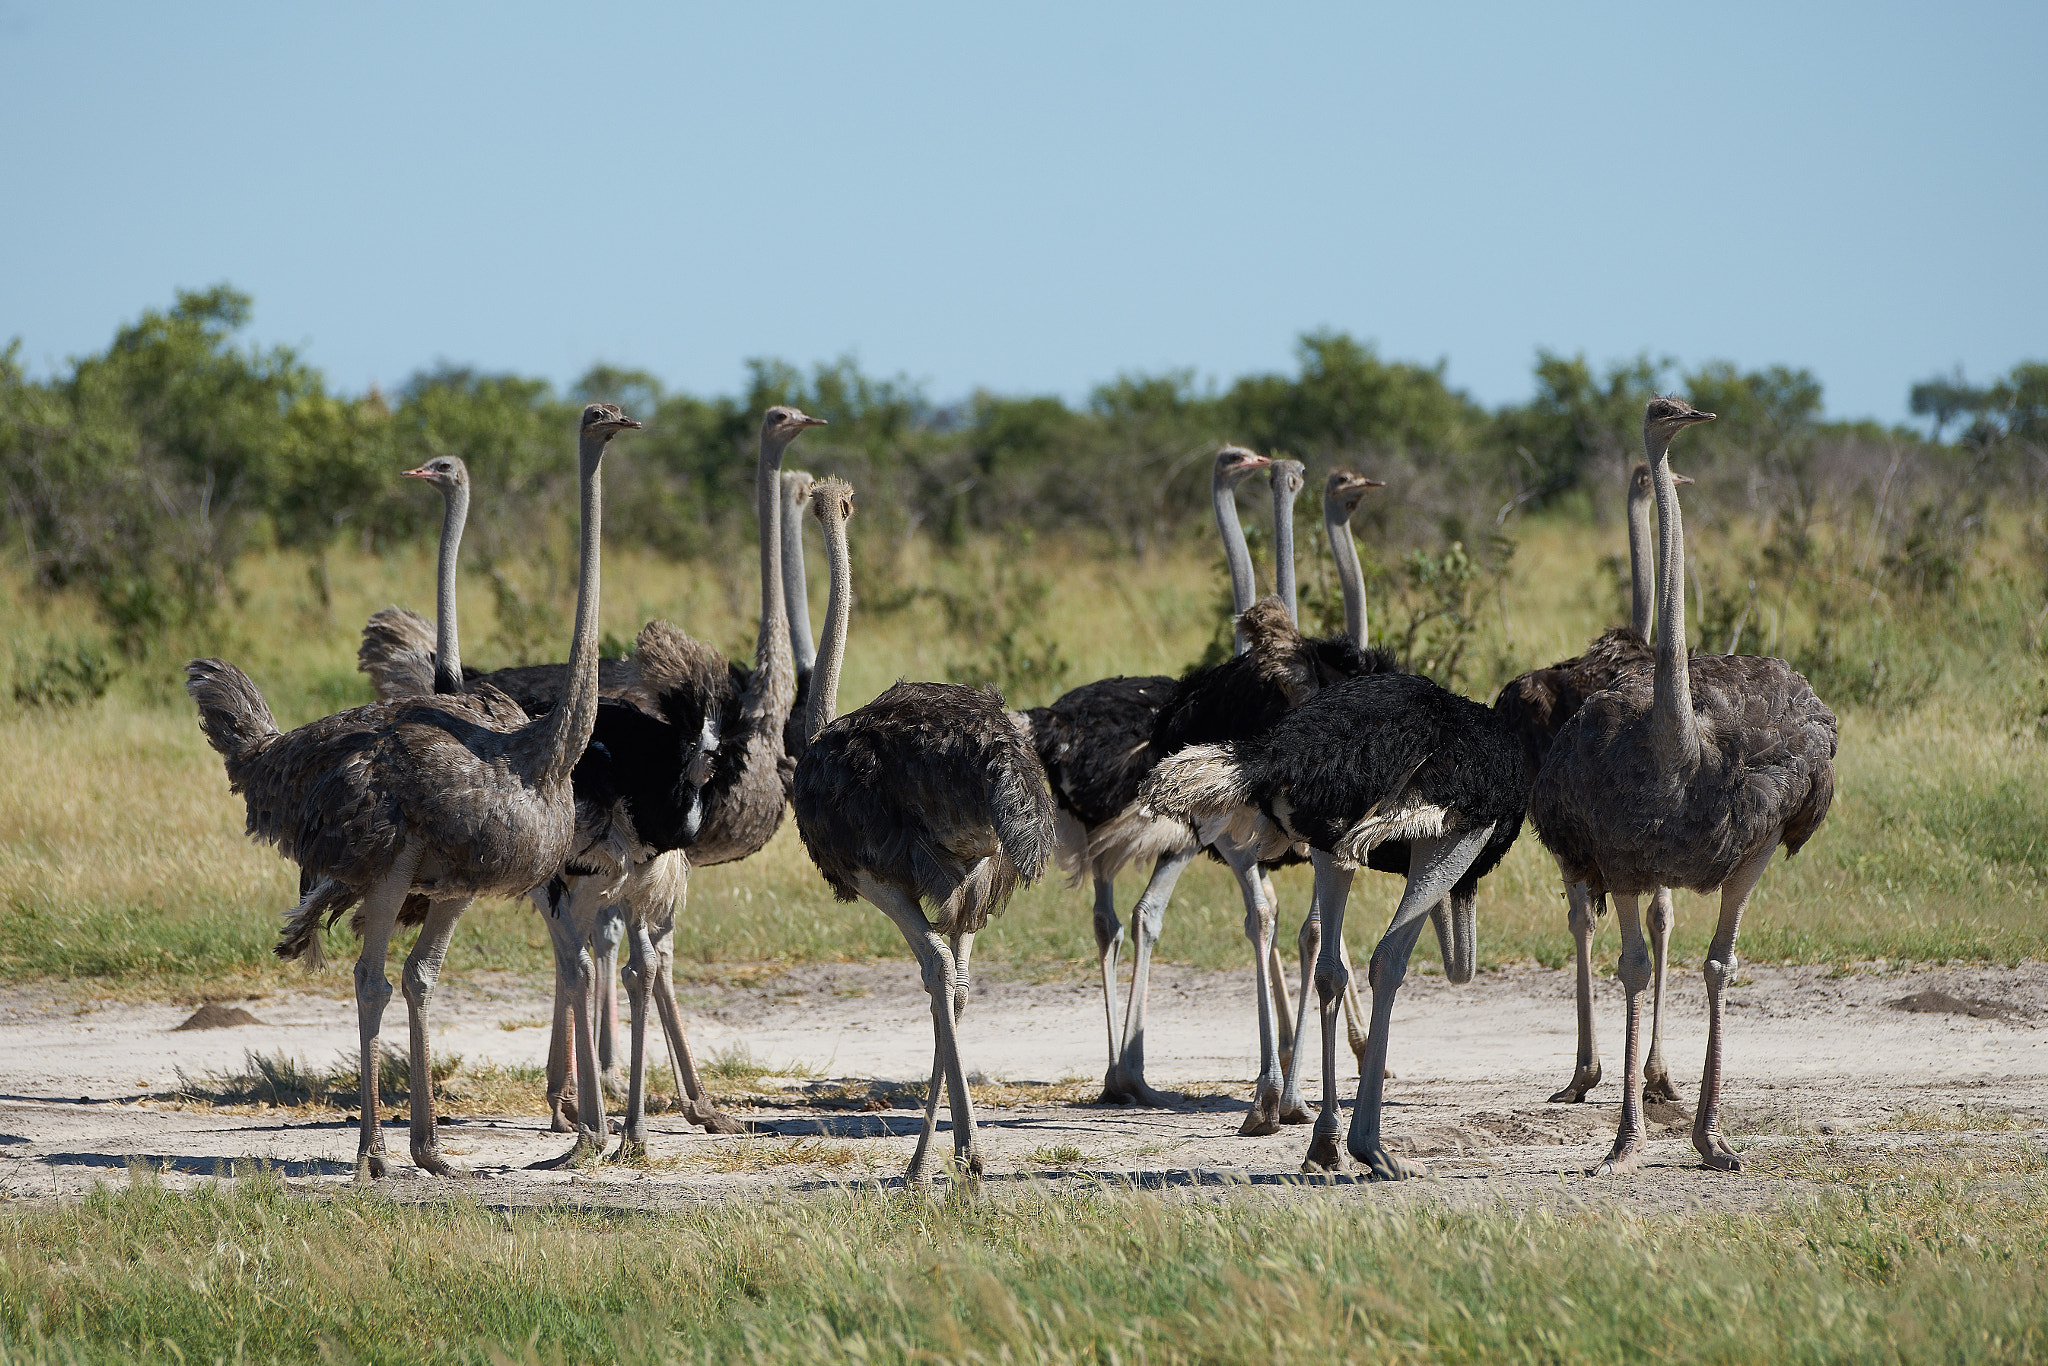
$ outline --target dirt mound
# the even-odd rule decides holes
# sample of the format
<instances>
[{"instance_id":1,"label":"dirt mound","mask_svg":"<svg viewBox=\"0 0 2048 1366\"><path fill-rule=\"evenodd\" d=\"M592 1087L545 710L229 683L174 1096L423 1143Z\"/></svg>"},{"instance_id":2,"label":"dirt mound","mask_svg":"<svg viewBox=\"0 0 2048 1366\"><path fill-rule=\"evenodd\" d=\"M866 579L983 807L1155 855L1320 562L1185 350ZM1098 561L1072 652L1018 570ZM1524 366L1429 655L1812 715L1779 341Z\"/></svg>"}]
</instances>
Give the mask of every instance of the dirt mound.
<instances>
[{"instance_id":1,"label":"dirt mound","mask_svg":"<svg viewBox=\"0 0 2048 1366\"><path fill-rule=\"evenodd\" d=\"M1959 997L1940 990L1929 989L1914 993L1887 1003L1890 1008L1908 1012L1950 1014L1987 1019L2010 1019L2016 1013L2011 1006L1978 998Z\"/></svg>"},{"instance_id":2,"label":"dirt mound","mask_svg":"<svg viewBox=\"0 0 2048 1366\"><path fill-rule=\"evenodd\" d=\"M224 1006L218 1003L209 1002L202 1006L180 1025L174 1027L173 1032L261 1025L262 1021L243 1008Z\"/></svg>"}]
</instances>

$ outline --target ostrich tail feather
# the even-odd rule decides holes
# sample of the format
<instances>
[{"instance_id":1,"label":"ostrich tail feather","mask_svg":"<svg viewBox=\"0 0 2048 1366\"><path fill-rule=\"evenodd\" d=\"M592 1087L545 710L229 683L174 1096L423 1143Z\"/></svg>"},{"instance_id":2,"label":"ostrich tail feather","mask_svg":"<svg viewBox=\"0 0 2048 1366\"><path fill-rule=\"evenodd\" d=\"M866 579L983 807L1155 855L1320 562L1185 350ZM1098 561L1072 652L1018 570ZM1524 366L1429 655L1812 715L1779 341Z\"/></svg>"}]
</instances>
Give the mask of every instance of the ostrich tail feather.
<instances>
[{"instance_id":1,"label":"ostrich tail feather","mask_svg":"<svg viewBox=\"0 0 2048 1366\"><path fill-rule=\"evenodd\" d=\"M1250 796L1245 776L1229 744L1190 745L1157 764L1140 789L1139 804L1161 815L1196 821L1248 803Z\"/></svg>"},{"instance_id":2,"label":"ostrich tail feather","mask_svg":"<svg viewBox=\"0 0 2048 1366\"><path fill-rule=\"evenodd\" d=\"M379 701L433 694L436 647L434 623L415 612L394 606L383 608L372 614L364 626L357 657L357 670L369 676Z\"/></svg>"},{"instance_id":3,"label":"ostrich tail feather","mask_svg":"<svg viewBox=\"0 0 2048 1366\"><path fill-rule=\"evenodd\" d=\"M211 747L231 763L244 758L280 733L271 712L256 685L239 668L218 659L199 659L188 662L186 689L199 709L201 727Z\"/></svg>"},{"instance_id":4,"label":"ostrich tail feather","mask_svg":"<svg viewBox=\"0 0 2048 1366\"><path fill-rule=\"evenodd\" d=\"M357 895L354 890L331 878L322 878L311 887L297 906L287 913L286 923L273 953L283 961L301 961L310 972L325 967L326 961L321 934L322 929L356 904Z\"/></svg>"}]
</instances>

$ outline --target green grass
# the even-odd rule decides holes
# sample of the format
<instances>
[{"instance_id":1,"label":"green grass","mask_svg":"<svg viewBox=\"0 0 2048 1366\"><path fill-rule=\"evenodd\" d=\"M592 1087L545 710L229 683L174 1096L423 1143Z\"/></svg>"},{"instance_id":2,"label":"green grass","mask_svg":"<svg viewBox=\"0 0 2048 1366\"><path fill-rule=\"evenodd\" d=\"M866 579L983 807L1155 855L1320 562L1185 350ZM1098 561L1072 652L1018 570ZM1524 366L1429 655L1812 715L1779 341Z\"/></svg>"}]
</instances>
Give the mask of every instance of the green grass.
<instances>
[{"instance_id":1,"label":"green grass","mask_svg":"<svg viewBox=\"0 0 2048 1366\"><path fill-rule=\"evenodd\" d=\"M331 558L332 610L320 610L300 558L257 557L239 574L241 613L147 661L126 663L106 699L89 707L0 709L0 751L8 754L8 781L0 784L0 977L86 996L191 997L260 993L306 980L269 957L279 915L295 898L294 871L241 834L242 815L177 686L183 652L221 652L248 667L287 726L368 695L351 662L361 619L385 601L424 604L430 573L425 556ZM2011 567L1992 556L1942 632L1924 615L1903 626L1883 604L1862 609L1858 652L1905 640L1916 653L1895 668L1931 680L1925 702L1903 711L1838 703L1843 725L1835 811L1806 853L1769 871L1745 921L1741 950L1751 960L1845 964L1870 959L2015 961L2048 953L2048 748L2036 723L2048 682L2024 628L2036 610ZM1044 544L1018 555L1052 583L1043 627L1072 665L1068 684L1116 672L1177 671L1213 634L1218 570L1212 555L1182 548L1133 565ZM696 873L676 938L682 975L730 975L728 965L901 956L897 932L870 908L833 901L787 824L758 856ZM1614 597L1575 523L1527 522L1501 610L1471 654L1487 663L1466 690L1484 696L1508 673L1574 652L1609 617ZM907 604L857 616L841 706L853 707L899 676L940 677L961 652L933 601L898 587L976 581L991 546L949 559L917 540L863 551L868 598ZM676 566L640 553L607 558L604 630L626 639L647 616L666 615L737 654L750 650L754 596L743 565ZM1481 892L1481 962L1564 962L1569 947L1555 868L1527 834ZM1087 899L1053 880L1024 892L977 946L977 962L1040 974L1090 971ZM1206 968L1237 968L1247 957L1238 892L1224 870L1205 861L1187 871L1166 921L1161 956ZM498 971L544 980L550 955L540 919L523 903L480 903L463 919L448 960L451 973ZM1 632L18 663L77 633L78 602L40 599L0 579ZM1392 878L1360 879L1349 916L1353 946L1369 943L1397 895ZM1710 935L1714 909L1681 892L1672 949L1681 963L1697 959ZM491 602L480 592L464 601L479 663L493 664ZM1309 875L1297 869L1279 875L1284 907L1306 907ZM1812 625L1787 617L1771 629L1794 641ZM315 980L339 994L348 990L345 966ZM345 965L353 943L336 933L329 956ZM1134 875L1120 888L1126 906L1138 892Z\"/></svg>"},{"instance_id":2,"label":"green grass","mask_svg":"<svg viewBox=\"0 0 2048 1366\"><path fill-rule=\"evenodd\" d=\"M535 1361L837 1361L1268 1362L1276 1360L1807 1362L2023 1361L2048 1353L2048 1162L2031 1150L1985 1168L1945 1156L1907 1173L1828 1167L1853 1183L1825 1194L1788 1182L1783 1203L1758 1213L1641 1215L1565 1204L1523 1212L1384 1202L1359 1191L1281 1200L1243 1193L1215 1203L1018 1189L966 1200L863 1194L714 1206L685 1213L401 1204L367 1191L305 1200L267 1176L173 1195L145 1175L76 1203L0 1208L0 1362L350 1361L408 1363Z\"/></svg>"}]
</instances>

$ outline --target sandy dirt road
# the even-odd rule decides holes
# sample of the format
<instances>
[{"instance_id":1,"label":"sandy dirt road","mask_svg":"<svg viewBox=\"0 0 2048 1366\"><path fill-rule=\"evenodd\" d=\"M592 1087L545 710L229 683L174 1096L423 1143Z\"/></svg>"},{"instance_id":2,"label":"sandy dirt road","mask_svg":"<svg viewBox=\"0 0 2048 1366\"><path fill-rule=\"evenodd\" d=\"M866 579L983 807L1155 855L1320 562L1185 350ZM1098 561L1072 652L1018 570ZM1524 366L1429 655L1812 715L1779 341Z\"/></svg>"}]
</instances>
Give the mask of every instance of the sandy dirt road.
<instances>
[{"instance_id":1,"label":"sandy dirt road","mask_svg":"<svg viewBox=\"0 0 2048 1366\"><path fill-rule=\"evenodd\" d=\"M1754 1172L1730 1178L1694 1168L1683 1107L1664 1110L1647 1171L1621 1182L1582 1175L1607 1149L1618 1102L1621 991L1604 980L1599 1011L1607 1079L1583 1106L1545 1102L1570 1073L1574 1044L1569 975L1532 967L1497 971L1459 988L1434 975L1411 976L1396 1007L1386 1128L1392 1146L1426 1158L1437 1178L1398 1198L1618 1200L1647 1208L1743 1205L1783 1194L1768 1177L1772 1153L1815 1143L1886 1149L1924 1145L2041 1143L2048 1113L2048 964L1899 971L1745 967L1732 993L1726 1125ZM527 1169L567 1145L533 1116L455 1112L447 1143L484 1178L464 1185L490 1201L590 1200L626 1205L685 1203L763 1188L806 1190L898 1176L916 1131L930 1056L929 1011L908 962L773 969L687 989L683 1006L701 1057L743 1047L758 1061L809 1074L766 1081L753 1104L734 1110L757 1130L741 1140L703 1135L668 1113L654 1116L653 1164L566 1172ZM0 1188L16 1198L76 1194L144 1159L176 1184L259 1160L310 1186L353 1179L354 1125L332 1111L179 1104L178 1077L242 1070L246 1053L295 1058L323 1068L354 1052L354 1008L333 971L311 990L238 1003L262 1023L179 1033L189 1005L78 1006L20 991L0 996ZM1000 1084L981 1111L991 1177L1131 1182L1161 1188L1279 1184L1297 1175L1308 1129L1256 1139L1236 1136L1255 1061L1250 975L1162 968L1154 977L1150 1079L1188 1098L1170 1110L1089 1105L1107 1052L1099 989L1087 982L979 979L962 1031L969 1068ZM473 1061L537 1064L545 1057L547 1000L526 983L476 981L446 993L436 1043ZM1694 1093L1704 1045L1704 994L1696 970L1674 973L1666 1046L1683 1096ZM401 1160L397 1188L438 1189ZM386 1016L386 1040L403 1043L403 1000ZM1341 1072L1347 1104L1356 1080L1347 1050ZM1909 996L1935 1009L1897 1008Z\"/></svg>"}]
</instances>

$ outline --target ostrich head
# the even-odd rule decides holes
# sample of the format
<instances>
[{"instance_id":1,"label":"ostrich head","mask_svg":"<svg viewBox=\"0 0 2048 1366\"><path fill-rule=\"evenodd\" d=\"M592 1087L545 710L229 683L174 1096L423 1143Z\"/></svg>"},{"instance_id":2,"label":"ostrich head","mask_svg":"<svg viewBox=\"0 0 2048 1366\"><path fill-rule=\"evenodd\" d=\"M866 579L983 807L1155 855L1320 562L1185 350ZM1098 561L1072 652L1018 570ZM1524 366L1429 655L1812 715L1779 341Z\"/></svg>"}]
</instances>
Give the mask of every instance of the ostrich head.
<instances>
[{"instance_id":1,"label":"ostrich head","mask_svg":"<svg viewBox=\"0 0 2048 1366\"><path fill-rule=\"evenodd\" d=\"M1654 454L1664 449L1678 432L1689 426L1715 420L1716 414L1699 411L1682 399L1658 395L1651 399L1646 407L1643 428L1646 448Z\"/></svg>"},{"instance_id":2,"label":"ostrich head","mask_svg":"<svg viewBox=\"0 0 2048 1366\"><path fill-rule=\"evenodd\" d=\"M1628 490L1628 500L1632 503L1649 499L1654 495L1650 468L1647 463L1639 462L1633 469ZM1672 476L1675 484L1688 485L1695 483L1692 478L1673 471ZM1709 418L1713 415L1704 415Z\"/></svg>"},{"instance_id":3,"label":"ostrich head","mask_svg":"<svg viewBox=\"0 0 2048 1366\"><path fill-rule=\"evenodd\" d=\"M1367 492L1372 489L1385 487L1384 481L1364 477L1351 469L1332 469L1327 476L1324 496L1325 504L1336 507L1344 520L1348 521Z\"/></svg>"},{"instance_id":4,"label":"ostrich head","mask_svg":"<svg viewBox=\"0 0 2048 1366\"><path fill-rule=\"evenodd\" d=\"M593 403L584 407L579 428L582 432L602 434L607 440L618 431L642 428L643 424L629 417L614 404Z\"/></svg>"},{"instance_id":5,"label":"ostrich head","mask_svg":"<svg viewBox=\"0 0 2048 1366\"><path fill-rule=\"evenodd\" d=\"M468 487L469 479L465 463L458 457L445 455L436 457L413 469L401 472L403 477L423 479L446 495Z\"/></svg>"},{"instance_id":6,"label":"ostrich head","mask_svg":"<svg viewBox=\"0 0 2048 1366\"><path fill-rule=\"evenodd\" d=\"M785 446L804 430L813 426L828 425L825 419L809 416L793 406L775 404L764 413L762 428L763 442Z\"/></svg>"},{"instance_id":7,"label":"ostrich head","mask_svg":"<svg viewBox=\"0 0 2048 1366\"><path fill-rule=\"evenodd\" d=\"M844 522L850 519L854 511L854 489L850 484L840 479L829 477L815 482L810 492L810 507L820 523Z\"/></svg>"},{"instance_id":8,"label":"ostrich head","mask_svg":"<svg viewBox=\"0 0 2048 1366\"><path fill-rule=\"evenodd\" d=\"M1305 467L1301 462L1289 459L1277 459L1271 461L1270 481L1276 491L1284 491L1291 494L1298 494L1305 486Z\"/></svg>"},{"instance_id":9,"label":"ostrich head","mask_svg":"<svg viewBox=\"0 0 2048 1366\"><path fill-rule=\"evenodd\" d=\"M806 505L816 481L813 475L807 472L785 470L781 476L785 497L793 504L799 507Z\"/></svg>"},{"instance_id":10,"label":"ostrich head","mask_svg":"<svg viewBox=\"0 0 2048 1366\"><path fill-rule=\"evenodd\" d=\"M1269 457L1261 456L1245 448L1237 446L1226 446L1219 450L1215 458L1214 477L1223 487L1234 489L1247 477L1258 469L1269 466L1274 463Z\"/></svg>"}]
</instances>

